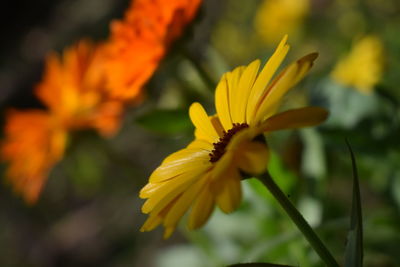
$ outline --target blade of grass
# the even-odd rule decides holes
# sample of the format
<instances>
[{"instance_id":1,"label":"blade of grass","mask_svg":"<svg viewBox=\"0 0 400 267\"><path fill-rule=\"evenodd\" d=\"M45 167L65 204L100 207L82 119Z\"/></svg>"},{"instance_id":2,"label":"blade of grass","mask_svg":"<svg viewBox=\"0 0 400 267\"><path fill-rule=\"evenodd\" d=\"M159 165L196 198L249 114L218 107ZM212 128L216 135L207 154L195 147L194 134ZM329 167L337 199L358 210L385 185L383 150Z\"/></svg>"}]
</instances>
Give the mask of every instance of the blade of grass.
<instances>
[{"instance_id":1,"label":"blade of grass","mask_svg":"<svg viewBox=\"0 0 400 267\"><path fill-rule=\"evenodd\" d=\"M345 267L363 267L363 230L362 217L361 200L358 175L355 157L351 147L349 143L346 138L346 143L348 147L351 157L353 174L353 189L352 204L350 224L350 229L348 234L348 238L345 253Z\"/></svg>"},{"instance_id":2,"label":"blade of grass","mask_svg":"<svg viewBox=\"0 0 400 267\"><path fill-rule=\"evenodd\" d=\"M295 266L283 265L278 264L264 263L242 263L238 264L230 265L227 267L293 267Z\"/></svg>"}]
</instances>

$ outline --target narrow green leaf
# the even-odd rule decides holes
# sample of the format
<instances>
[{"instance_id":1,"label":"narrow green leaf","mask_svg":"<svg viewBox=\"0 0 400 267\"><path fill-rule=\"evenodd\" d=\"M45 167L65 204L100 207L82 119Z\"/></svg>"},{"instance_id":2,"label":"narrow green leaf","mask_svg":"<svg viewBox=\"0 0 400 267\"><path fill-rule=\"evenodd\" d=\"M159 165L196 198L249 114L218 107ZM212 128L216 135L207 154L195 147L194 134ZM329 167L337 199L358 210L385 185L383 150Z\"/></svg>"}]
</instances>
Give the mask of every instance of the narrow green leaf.
<instances>
[{"instance_id":1,"label":"narrow green leaf","mask_svg":"<svg viewBox=\"0 0 400 267\"><path fill-rule=\"evenodd\" d=\"M162 134L176 134L189 131L193 129L187 110L178 109L170 110L155 109L141 116L136 119L137 123L143 127L151 131Z\"/></svg>"},{"instance_id":2,"label":"narrow green leaf","mask_svg":"<svg viewBox=\"0 0 400 267\"><path fill-rule=\"evenodd\" d=\"M227 266L229 267L293 267L295 266L283 265L278 264L264 263L241 263L237 264Z\"/></svg>"},{"instance_id":3,"label":"narrow green leaf","mask_svg":"<svg viewBox=\"0 0 400 267\"><path fill-rule=\"evenodd\" d=\"M352 204L350 226L347 242L345 254L345 267L363 267L363 231L362 218L361 201L359 184L359 180L357 170L356 162L354 154L348 141L346 139L346 143L350 152L352 164L353 174L353 191Z\"/></svg>"},{"instance_id":4,"label":"narrow green leaf","mask_svg":"<svg viewBox=\"0 0 400 267\"><path fill-rule=\"evenodd\" d=\"M287 265L278 264L268 263L257 262L254 262L250 263L239 263L227 266L230 267L293 267L295 266Z\"/></svg>"}]
</instances>

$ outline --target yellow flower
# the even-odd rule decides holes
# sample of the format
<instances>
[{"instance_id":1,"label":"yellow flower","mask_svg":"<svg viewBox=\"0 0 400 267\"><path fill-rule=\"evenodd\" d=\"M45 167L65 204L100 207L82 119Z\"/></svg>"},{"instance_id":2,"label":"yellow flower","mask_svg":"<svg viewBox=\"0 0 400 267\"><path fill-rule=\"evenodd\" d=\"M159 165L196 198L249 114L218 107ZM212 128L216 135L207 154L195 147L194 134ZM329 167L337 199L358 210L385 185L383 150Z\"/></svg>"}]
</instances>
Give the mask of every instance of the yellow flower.
<instances>
[{"instance_id":1,"label":"yellow flower","mask_svg":"<svg viewBox=\"0 0 400 267\"><path fill-rule=\"evenodd\" d=\"M261 5L256 15L254 23L257 31L266 43L273 44L285 33L294 34L295 36L304 18L309 13L309 0L265 0Z\"/></svg>"},{"instance_id":2,"label":"yellow flower","mask_svg":"<svg viewBox=\"0 0 400 267\"><path fill-rule=\"evenodd\" d=\"M192 104L189 111L190 117L195 127L195 140L185 148L168 156L151 175L148 184L140 191L140 197L147 199L142 208L142 212L148 213L149 217L142 227L140 231L150 231L162 223L165 227L164 238L168 238L173 232L182 216L191 207L188 223L189 228L193 229L198 228L206 222L216 204L224 213L230 213L238 207L241 201L241 187L240 182L244 175L256 175L265 172L269 153L262 134L277 130L315 125L320 123L326 119L327 113L324 109L316 107L306 107L275 114L284 94L302 79L312 66L317 54L310 54L291 64L273 79L272 78L289 50L285 37L259 74L260 61L256 60L247 66L241 66L223 75L215 91L216 109L216 114L210 117L199 103Z\"/></svg>"},{"instance_id":3,"label":"yellow flower","mask_svg":"<svg viewBox=\"0 0 400 267\"><path fill-rule=\"evenodd\" d=\"M331 77L337 82L346 86L353 87L359 91L368 94L372 92L374 87L381 78L383 66L383 45L379 38L371 35L367 36L356 42L349 54L338 62L331 74Z\"/></svg>"}]
</instances>

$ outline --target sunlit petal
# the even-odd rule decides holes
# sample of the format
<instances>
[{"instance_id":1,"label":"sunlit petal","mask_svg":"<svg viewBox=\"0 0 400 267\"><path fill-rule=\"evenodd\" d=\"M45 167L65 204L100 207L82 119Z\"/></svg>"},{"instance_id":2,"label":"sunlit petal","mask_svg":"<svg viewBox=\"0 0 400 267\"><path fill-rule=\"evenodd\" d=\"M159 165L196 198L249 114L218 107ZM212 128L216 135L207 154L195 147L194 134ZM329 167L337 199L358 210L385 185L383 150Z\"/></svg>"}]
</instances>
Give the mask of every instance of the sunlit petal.
<instances>
[{"instance_id":1,"label":"sunlit petal","mask_svg":"<svg viewBox=\"0 0 400 267\"><path fill-rule=\"evenodd\" d=\"M292 64L281 73L272 83L260 100L258 107L255 112L255 118L253 122L256 124L263 120L265 118L270 116L274 114L279 106L284 95L303 78L313 65L313 61L316 59L318 54L312 53L302 58L296 62Z\"/></svg>"},{"instance_id":2,"label":"sunlit petal","mask_svg":"<svg viewBox=\"0 0 400 267\"><path fill-rule=\"evenodd\" d=\"M164 226L168 227L172 226L176 226L179 220L183 215L189 208L193 202L198 196L200 191L204 188L204 185L206 181L205 179L199 179L196 183L192 185L186 190L182 194L174 204L166 216L163 222Z\"/></svg>"},{"instance_id":3,"label":"sunlit petal","mask_svg":"<svg viewBox=\"0 0 400 267\"><path fill-rule=\"evenodd\" d=\"M267 62L262 70L258 76L250 93L248 101L246 116L246 120L249 124L253 124L255 110L259 102L260 97L263 95L269 84L271 79L282 62L286 56L289 50L289 45L286 44L288 36L285 35L276 49L274 53Z\"/></svg>"},{"instance_id":4,"label":"sunlit petal","mask_svg":"<svg viewBox=\"0 0 400 267\"><path fill-rule=\"evenodd\" d=\"M246 113L247 101L251 91L251 89L257 76L260 64L260 60L255 60L244 69L239 81L238 87L232 94L233 99L232 103L233 105L231 109L231 113L232 121L236 123L242 123L246 122Z\"/></svg>"},{"instance_id":5,"label":"sunlit petal","mask_svg":"<svg viewBox=\"0 0 400 267\"><path fill-rule=\"evenodd\" d=\"M237 97L237 92L239 88L239 85L240 79L246 67L244 66L238 66L240 67L236 67L233 71L226 73L226 78L228 86L229 107L230 111L230 115L232 122L233 123L237 122L235 116L236 110L239 104L236 95ZM230 128L226 129L227 130Z\"/></svg>"},{"instance_id":6,"label":"sunlit petal","mask_svg":"<svg viewBox=\"0 0 400 267\"><path fill-rule=\"evenodd\" d=\"M157 190L155 194L152 194L150 198L143 204L142 209L142 213L156 212L161 210L171 201L177 196L183 192L193 184L201 173L199 174L185 173L181 175L176 179L163 183Z\"/></svg>"},{"instance_id":7,"label":"sunlit petal","mask_svg":"<svg viewBox=\"0 0 400 267\"><path fill-rule=\"evenodd\" d=\"M209 151L199 149L187 148L173 154L168 157L151 175L148 181L152 183L160 182L164 181L186 172L190 172L198 170L202 171L210 167L209 156Z\"/></svg>"},{"instance_id":8,"label":"sunlit petal","mask_svg":"<svg viewBox=\"0 0 400 267\"><path fill-rule=\"evenodd\" d=\"M213 142L216 140L218 140L219 136L212 124L209 118L209 117L202 106L202 105L196 102L191 105L189 111L190 118L192 122L203 138L208 141Z\"/></svg>"},{"instance_id":9,"label":"sunlit petal","mask_svg":"<svg viewBox=\"0 0 400 267\"><path fill-rule=\"evenodd\" d=\"M215 93L215 104L217 113L223 126L225 130L229 130L232 126L232 122L230 113L229 92L227 80L227 76L228 75L224 74L221 79L217 86Z\"/></svg>"}]
</instances>

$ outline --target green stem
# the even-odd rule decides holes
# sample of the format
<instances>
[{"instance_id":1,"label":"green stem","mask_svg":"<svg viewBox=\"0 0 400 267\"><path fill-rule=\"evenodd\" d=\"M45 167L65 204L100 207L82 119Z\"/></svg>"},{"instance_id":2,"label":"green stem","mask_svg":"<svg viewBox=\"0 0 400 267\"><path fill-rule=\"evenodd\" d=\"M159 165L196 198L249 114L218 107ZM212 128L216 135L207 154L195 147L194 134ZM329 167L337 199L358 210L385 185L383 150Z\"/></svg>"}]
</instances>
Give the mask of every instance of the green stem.
<instances>
[{"instance_id":1,"label":"green stem","mask_svg":"<svg viewBox=\"0 0 400 267\"><path fill-rule=\"evenodd\" d=\"M279 203L306 238L310 244L316 252L325 263L329 267L339 267L339 265L329 251L322 242L304 218L300 213L293 205L290 201L273 180L271 176L267 173L258 178L268 189L274 197Z\"/></svg>"}]
</instances>

